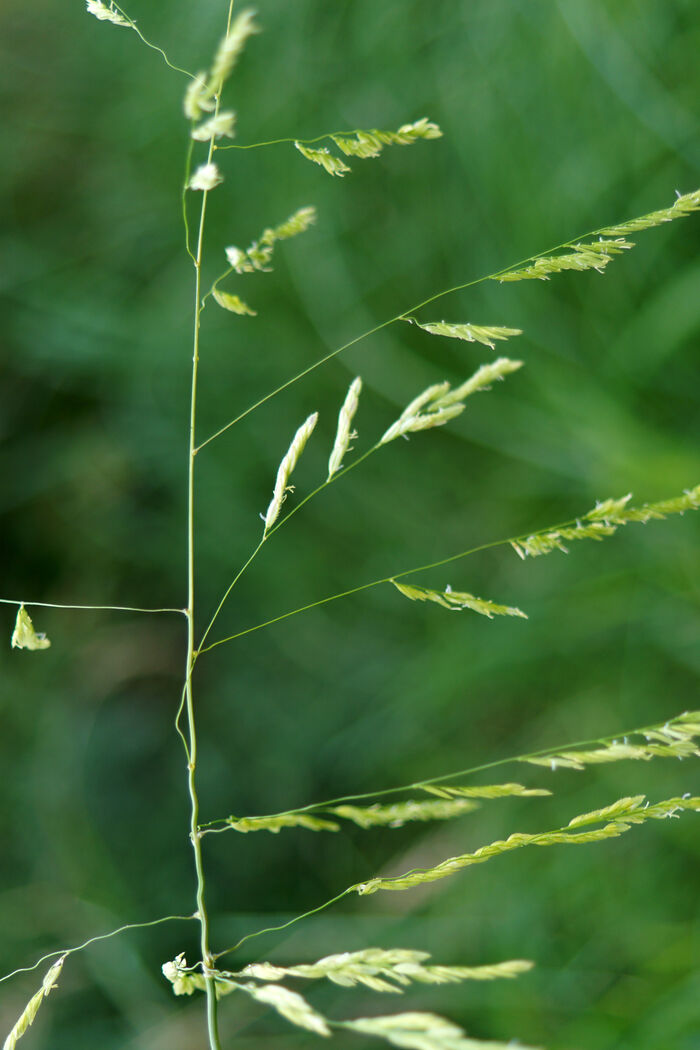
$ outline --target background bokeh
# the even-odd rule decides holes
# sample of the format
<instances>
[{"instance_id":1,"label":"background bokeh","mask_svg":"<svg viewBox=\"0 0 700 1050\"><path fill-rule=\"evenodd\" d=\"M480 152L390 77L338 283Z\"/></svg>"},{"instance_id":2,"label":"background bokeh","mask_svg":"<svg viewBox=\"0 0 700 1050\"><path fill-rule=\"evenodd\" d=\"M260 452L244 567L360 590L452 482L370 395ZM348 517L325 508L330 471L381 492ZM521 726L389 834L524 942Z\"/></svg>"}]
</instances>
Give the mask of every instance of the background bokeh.
<instances>
[{"instance_id":1,"label":"background bokeh","mask_svg":"<svg viewBox=\"0 0 700 1050\"><path fill-rule=\"evenodd\" d=\"M263 33L251 41L229 89L242 143L354 127L394 127L427 114L444 128L444 139L352 163L353 174L333 180L286 145L219 155L227 182L212 196L208 272L219 273L225 244L243 244L302 205L317 204L318 227L278 250L274 273L241 278L229 285L260 311L255 320L205 311L200 396L201 437L329 350L440 289L473 279L590 229L658 208L700 184L698 113L700 24L696 0L331 0L259 1ZM85 16L80 2L4 0L0 14L2 133L0 469L2 596L49 601L183 606L191 280L178 211L186 132L181 113L182 80L129 32ZM257 813L469 767L524 751L629 729L697 706L700 518L691 515L525 564L503 547L419 578L525 607L531 619L500 622L408 603L386 586L302 614L210 653L197 668L203 816ZM610 494L660 500L699 482L697 344L700 321L700 216L647 232L607 271L508 285L486 282L425 309L421 317L523 327L525 335L507 348L528 365L445 429L393 444L305 508L266 548L219 619L219 637L363 582L485 542L570 517ZM184 624L178 617L35 610L54 646L41 655L9 650L14 609L4 606L1 660L1 972L108 928L194 907L183 756L172 726L184 656ZM532 957L538 968L515 983L415 990L409 1007L447 1012L476 1036L571 1050L696 1050L700 1045L698 820L690 814L588 849L525 850L415 892L349 901L285 934L251 942L241 957L297 962L368 945L421 947L446 964ZM543 830L625 794L699 792L696 767L662 762L553 774L509 766L485 779L523 779L557 789L553 799L498 802L447 826L330 835L214 836L205 843L217 948L313 906L357 879L439 860L518 830ZM434 338L404 324L380 332L284 392L201 453L197 512L199 604L202 619L256 541L277 465L297 424L315 408L322 418L297 474L297 498L322 479L338 406L353 375L364 376L357 451L379 435L409 398L429 382L461 379L490 357L488 349ZM55 1050L203 1048L201 1002L173 1000L159 965L183 949L196 958L195 925L180 924L123 936L74 957L26 1044ZM223 0L134 0L128 9L146 33L189 69L206 67L225 16ZM247 1050L306 1046L311 1040L244 1001L221 1008L225 1043ZM400 1008L363 992L313 987L309 997L336 1018ZM7 1031L38 982L36 973L0 985L0 1029Z\"/></svg>"}]
</instances>

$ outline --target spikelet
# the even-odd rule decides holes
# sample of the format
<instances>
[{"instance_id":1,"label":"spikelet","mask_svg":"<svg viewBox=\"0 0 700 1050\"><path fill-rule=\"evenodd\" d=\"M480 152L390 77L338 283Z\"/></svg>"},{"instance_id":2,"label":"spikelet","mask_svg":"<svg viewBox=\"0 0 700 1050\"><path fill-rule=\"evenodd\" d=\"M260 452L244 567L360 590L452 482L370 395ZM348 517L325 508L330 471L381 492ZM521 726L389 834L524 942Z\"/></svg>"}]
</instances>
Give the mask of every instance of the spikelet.
<instances>
[{"instance_id":1,"label":"spikelet","mask_svg":"<svg viewBox=\"0 0 700 1050\"><path fill-rule=\"evenodd\" d=\"M408 404L399 417L387 430L379 441L379 445L385 444L400 436L413 432L441 425L460 414L464 406L452 406L452 410L446 409L434 410L434 401L449 391L450 383L444 382L429 386ZM425 407L429 407L430 411L426 413L422 412Z\"/></svg>"},{"instance_id":2,"label":"spikelet","mask_svg":"<svg viewBox=\"0 0 700 1050\"><path fill-rule=\"evenodd\" d=\"M328 463L328 480L341 469L344 456L350 450L349 443L357 436L356 432L351 430L352 423L357 410L362 386L362 378L358 377L353 380L349 388L344 402L340 410L336 435L334 445Z\"/></svg>"},{"instance_id":3,"label":"spikelet","mask_svg":"<svg viewBox=\"0 0 700 1050\"><path fill-rule=\"evenodd\" d=\"M451 798L494 799L506 797L514 797L548 796L552 793L545 789L530 789L516 783L509 783L497 785L471 786L436 784L427 783L418 785L422 790L446 799Z\"/></svg>"},{"instance_id":4,"label":"spikelet","mask_svg":"<svg viewBox=\"0 0 700 1050\"><path fill-rule=\"evenodd\" d=\"M412 982L429 984L457 983L463 980L489 980L515 977L530 970L534 963L524 960L510 960L503 963L473 967L424 965L430 957L429 953L407 949L389 949L369 948L357 952L336 954L320 959L316 963L285 967L263 963L248 965L238 976L246 976L261 980L278 980L286 976L313 980L325 978L342 987L362 986L378 992L400 993Z\"/></svg>"},{"instance_id":5,"label":"spikelet","mask_svg":"<svg viewBox=\"0 0 700 1050\"><path fill-rule=\"evenodd\" d=\"M630 829L624 824L610 823L600 829L576 834L562 830L538 835L515 833L506 840L498 840L471 853L449 858L432 868L408 872L404 875L392 878L379 877L357 885L354 889L361 895L371 894L381 890L405 890L449 876L466 867L474 864L486 862L494 857L528 845L551 845L564 843L579 844L594 842L613 837L617 837Z\"/></svg>"},{"instance_id":6,"label":"spikelet","mask_svg":"<svg viewBox=\"0 0 700 1050\"><path fill-rule=\"evenodd\" d=\"M246 251L230 245L225 250L229 265L239 274L270 270L269 264L273 255L274 246L277 241L288 239L304 232L316 221L317 215L315 207L307 206L299 209L280 225L273 228L266 228L259 239L253 242Z\"/></svg>"},{"instance_id":7,"label":"spikelet","mask_svg":"<svg viewBox=\"0 0 700 1050\"><path fill-rule=\"evenodd\" d=\"M23 1036L34 1021L43 1001L55 987L65 961L65 955L55 962L48 971L43 980L42 985L38 992L32 997L18 1020L5 1040L2 1050L14 1050L19 1039Z\"/></svg>"},{"instance_id":8,"label":"spikelet","mask_svg":"<svg viewBox=\"0 0 700 1050\"><path fill-rule=\"evenodd\" d=\"M301 995L280 985L271 984L263 987L249 983L238 986L254 999L271 1007L292 1024L301 1027L321 1036L330 1036L331 1032L326 1019L314 1009L310 1005Z\"/></svg>"},{"instance_id":9,"label":"spikelet","mask_svg":"<svg viewBox=\"0 0 700 1050\"><path fill-rule=\"evenodd\" d=\"M207 75L205 71L199 71L188 86L183 99L183 108L186 118L192 121L197 121L207 112L213 111L216 103L207 95Z\"/></svg>"},{"instance_id":10,"label":"spikelet","mask_svg":"<svg viewBox=\"0 0 700 1050\"><path fill-rule=\"evenodd\" d=\"M203 974L189 972L187 962L184 953L180 953L176 958L163 964L161 968L164 976L171 984L173 992L176 996L191 995L197 990L204 991L207 986Z\"/></svg>"},{"instance_id":11,"label":"spikelet","mask_svg":"<svg viewBox=\"0 0 700 1050\"><path fill-rule=\"evenodd\" d=\"M223 308L231 312L241 315L257 316L257 312L248 306L239 296L224 292L214 287L212 294L215 301Z\"/></svg>"},{"instance_id":12,"label":"spikelet","mask_svg":"<svg viewBox=\"0 0 700 1050\"><path fill-rule=\"evenodd\" d=\"M514 1050L517 1044L517 1050L533 1050L533 1048L520 1044L478 1040L467 1036L461 1028L436 1014L421 1012L407 1012L399 1014L358 1019L341 1023L342 1027L381 1039L406 1050Z\"/></svg>"},{"instance_id":13,"label":"spikelet","mask_svg":"<svg viewBox=\"0 0 700 1050\"><path fill-rule=\"evenodd\" d=\"M671 206L666 209L659 210L618 225L606 228L600 232L607 237L625 236L672 221L678 218L686 217L693 212L700 210L700 188L684 195L677 194L677 198Z\"/></svg>"},{"instance_id":14,"label":"spikelet","mask_svg":"<svg viewBox=\"0 0 700 1050\"><path fill-rule=\"evenodd\" d=\"M489 390L494 382L503 380L505 376L518 370L523 366L524 362L501 357L492 363L482 365L471 377L458 387L445 393L435 401L435 408L441 408L462 401L467 397L481 390Z\"/></svg>"},{"instance_id":15,"label":"spikelet","mask_svg":"<svg viewBox=\"0 0 700 1050\"><path fill-rule=\"evenodd\" d=\"M378 157L386 145L409 145L421 139L432 139L442 137L442 132L438 126L426 118L402 126L397 131L359 130L351 135L328 135L343 154L361 159ZM331 153L327 147L311 148L296 140L294 145L305 158L321 166L332 176L342 176L352 169L340 158Z\"/></svg>"},{"instance_id":16,"label":"spikelet","mask_svg":"<svg viewBox=\"0 0 700 1050\"><path fill-rule=\"evenodd\" d=\"M246 43L250 36L259 32L259 28L254 21L256 11L251 8L246 8L239 13L226 36L222 40L216 53L209 76L207 86L207 91L210 97L219 93L223 84L229 77Z\"/></svg>"},{"instance_id":17,"label":"spikelet","mask_svg":"<svg viewBox=\"0 0 700 1050\"><path fill-rule=\"evenodd\" d=\"M484 600L465 592L454 592L449 587L443 592L439 592L425 588L400 583L393 579L389 581L403 594L411 600L435 602L448 609L455 611L466 609L470 609L491 619L496 615L501 615L527 618L526 614L517 608L498 604L488 600Z\"/></svg>"},{"instance_id":18,"label":"spikelet","mask_svg":"<svg viewBox=\"0 0 700 1050\"><path fill-rule=\"evenodd\" d=\"M377 157L386 145L410 145L421 139L433 139L442 137L442 132L438 126L425 117L415 122L403 125L396 131L381 131L377 129L355 131L354 137L334 135L331 137L340 150L347 156L354 156L361 159Z\"/></svg>"},{"instance_id":19,"label":"spikelet","mask_svg":"<svg viewBox=\"0 0 700 1050\"><path fill-rule=\"evenodd\" d=\"M413 324L431 334L453 338L471 342L477 342L495 349L495 341L507 339L522 334L522 330L513 328L492 326L480 326L467 323L449 323L445 321L422 323L411 317L405 317L401 319Z\"/></svg>"},{"instance_id":20,"label":"spikelet","mask_svg":"<svg viewBox=\"0 0 700 1050\"><path fill-rule=\"evenodd\" d=\"M226 823L234 830L245 833L261 830L266 830L273 833L278 833L282 828L301 827L314 831L339 831L339 824L306 814L289 812L282 815L240 818L230 817Z\"/></svg>"},{"instance_id":21,"label":"spikelet","mask_svg":"<svg viewBox=\"0 0 700 1050\"><path fill-rule=\"evenodd\" d=\"M111 3L107 6L100 0L86 0L86 8L87 12L93 15L98 19L107 21L119 26L131 27L131 23L113 7Z\"/></svg>"},{"instance_id":22,"label":"spikelet","mask_svg":"<svg viewBox=\"0 0 700 1050\"><path fill-rule=\"evenodd\" d=\"M294 146L305 158L322 167L332 176L343 176L352 169L341 160L341 159L335 156L325 147L314 149L304 146L300 141L295 141Z\"/></svg>"},{"instance_id":23,"label":"spikelet","mask_svg":"<svg viewBox=\"0 0 700 1050\"><path fill-rule=\"evenodd\" d=\"M223 181L223 177L215 163L210 162L201 165L197 168L191 177L188 186L189 189L199 191L209 191L213 189Z\"/></svg>"},{"instance_id":24,"label":"spikelet","mask_svg":"<svg viewBox=\"0 0 700 1050\"><path fill-rule=\"evenodd\" d=\"M633 243L620 238L607 240L601 239L587 244L579 243L571 245L572 251L558 255L540 257L528 266L491 277L501 283L532 279L548 280L551 274L572 270L577 271L595 270L602 273L613 257L623 251L634 247Z\"/></svg>"},{"instance_id":25,"label":"spikelet","mask_svg":"<svg viewBox=\"0 0 700 1050\"><path fill-rule=\"evenodd\" d=\"M668 500L644 504L639 507L628 506L631 494L618 499L608 499L600 502L574 525L552 530L546 530L512 541L511 545L521 558L540 556L557 550L567 553L566 542L584 539L601 540L615 533L618 527L631 523L645 523L649 521L662 519L672 514L680 514L700 508L700 484L678 496Z\"/></svg>"},{"instance_id":26,"label":"spikelet","mask_svg":"<svg viewBox=\"0 0 700 1050\"><path fill-rule=\"evenodd\" d=\"M450 858L431 868L411 871L402 876L391 878L378 877L353 887L359 895L371 894L380 890L405 890L449 876L470 865L485 862L496 856L528 845L547 846L561 844L586 844L618 837L630 830L632 824L641 824L650 819L664 819L684 809L696 811L700 808L700 799L691 797L669 799L654 805L642 806L642 795L636 799L622 799L611 806L573 819L568 826L549 832L534 834L515 833L505 840L498 840L473 852ZM622 813L621 819L614 819L601 827L580 832L572 829L606 819L606 814Z\"/></svg>"},{"instance_id":27,"label":"spikelet","mask_svg":"<svg viewBox=\"0 0 700 1050\"><path fill-rule=\"evenodd\" d=\"M51 644L45 633L36 633L32 621L23 604L19 607L11 640L11 647L35 651L48 649Z\"/></svg>"},{"instance_id":28,"label":"spikelet","mask_svg":"<svg viewBox=\"0 0 700 1050\"><path fill-rule=\"evenodd\" d=\"M312 413L298 429L287 452L282 460L278 469L273 495L264 517L266 534L278 517L287 492L294 489L287 483L315 427L318 417L318 413Z\"/></svg>"},{"instance_id":29,"label":"spikelet","mask_svg":"<svg viewBox=\"0 0 700 1050\"><path fill-rule=\"evenodd\" d=\"M235 133L234 128L236 118L236 114L232 111L222 111L206 120L200 125L192 130L191 137L197 141L207 142L224 136L233 138Z\"/></svg>"},{"instance_id":30,"label":"spikelet","mask_svg":"<svg viewBox=\"0 0 700 1050\"><path fill-rule=\"evenodd\" d=\"M568 749L561 751L552 751L538 756L522 757L519 761L534 765L548 767L553 770L560 768L583 770L586 766L626 760L648 761L656 757L671 757L681 759L692 756L700 756L700 747L697 739L700 735L700 712L688 712L662 725L657 725L634 731L630 736L643 739L631 742L627 737L622 741L603 742L599 747L592 749Z\"/></svg>"},{"instance_id":31,"label":"spikelet","mask_svg":"<svg viewBox=\"0 0 700 1050\"><path fill-rule=\"evenodd\" d=\"M329 810L335 815L350 821L364 829L375 827L399 828L408 822L419 821L423 822L452 819L474 810L478 804L468 799L451 799L438 801L418 801L410 800L388 805L375 804L368 807L360 807L349 805L340 805Z\"/></svg>"},{"instance_id":32,"label":"spikelet","mask_svg":"<svg viewBox=\"0 0 700 1050\"><path fill-rule=\"evenodd\" d=\"M597 522L586 524L580 522L573 526L537 533L525 538L512 541L511 546L522 559L544 555L556 550L568 553L568 549L565 542L587 539L599 541L616 532L616 526Z\"/></svg>"}]
</instances>

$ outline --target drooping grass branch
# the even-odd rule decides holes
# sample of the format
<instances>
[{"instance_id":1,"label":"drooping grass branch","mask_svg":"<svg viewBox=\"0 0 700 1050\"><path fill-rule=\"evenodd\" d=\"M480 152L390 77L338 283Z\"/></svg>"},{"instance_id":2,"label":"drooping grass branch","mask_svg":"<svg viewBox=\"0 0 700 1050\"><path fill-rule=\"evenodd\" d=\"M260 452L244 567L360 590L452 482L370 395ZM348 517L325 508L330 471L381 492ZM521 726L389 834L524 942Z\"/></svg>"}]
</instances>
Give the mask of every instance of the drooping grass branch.
<instances>
[{"instance_id":1,"label":"drooping grass branch","mask_svg":"<svg viewBox=\"0 0 700 1050\"><path fill-rule=\"evenodd\" d=\"M433 867L413 869L399 876L377 877L352 885L319 906L275 927L269 927L246 935L232 946L217 954L217 960L236 951L246 942L265 934L286 929L331 906L350 894L365 896L381 891L403 891L453 875L467 867L486 862L498 856L526 846L585 845L620 837L637 825L652 820L669 819L684 811L700 812L700 798L689 795L667 799L651 805L643 794L620 799L603 808L576 816L567 823L552 830L538 833L514 833L504 840L497 840L469 853L448 858Z\"/></svg>"},{"instance_id":2,"label":"drooping grass branch","mask_svg":"<svg viewBox=\"0 0 700 1050\"><path fill-rule=\"evenodd\" d=\"M636 728L612 735L584 740L499 759L460 770L385 789L337 797L268 815L244 818L228 817L211 821L200 828L205 833L217 833L230 830L278 830L284 827L298 826L321 830L297 819L320 813L337 817L337 808L360 802L365 803L409 793L426 792L446 798L497 798L550 793L541 789L527 789L518 784L508 784L453 788L452 782L517 763L544 767L553 772L561 768L580 771L591 765L606 764L622 761L649 761L655 758L675 758L700 757L700 711L689 711L664 722Z\"/></svg>"},{"instance_id":3,"label":"drooping grass branch","mask_svg":"<svg viewBox=\"0 0 700 1050\"><path fill-rule=\"evenodd\" d=\"M612 226L600 227L508 265L497 271L442 290L381 322L323 356L252 404L199 444L197 452L218 438L251 413L327 362L369 337L398 322L406 319L423 308L454 293L473 287L490 280L507 281L532 278L548 279L550 274L567 269L583 270L594 269L600 272L620 250L633 247L631 241L615 245L613 240L601 246L588 243L591 238L621 238L628 234L661 225L700 209L700 189L679 197L670 207ZM557 253L574 248L573 254L557 257Z\"/></svg>"},{"instance_id":4,"label":"drooping grass branch","mask_svg":"<svg viewBox=\"0 0 700 1050\"><path fill-rule=\"evenodd\" d=\"M488 542L433 562L403 570L315 601L211 643L198 651L198 655L306 611L379 586L392 583L407 576L442 567L483 551L509 545L522 557L541 555L556 550L567 552L566 543L584 539L601 540L614 534L619 526L633 522L645 522L700 507L700 484L675 499L633 507L627 506L629 496L616 500L604 501L582 516L532 533L524 533L495 541Z\"/></svg>"}]
</instances>

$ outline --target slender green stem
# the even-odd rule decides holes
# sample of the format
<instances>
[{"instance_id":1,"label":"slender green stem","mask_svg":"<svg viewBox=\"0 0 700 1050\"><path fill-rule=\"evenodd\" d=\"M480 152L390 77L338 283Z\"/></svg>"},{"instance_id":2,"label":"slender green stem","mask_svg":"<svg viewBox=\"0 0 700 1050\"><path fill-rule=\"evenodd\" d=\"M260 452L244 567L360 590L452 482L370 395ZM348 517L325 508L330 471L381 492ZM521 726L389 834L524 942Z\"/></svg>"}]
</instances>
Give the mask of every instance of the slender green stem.
<instances>
[{"instance_id":1,"label":"slender green stem","mask_svg":"<svg viewBox=\"0 0 700 1050\"><path fill-rule=\"evenodd\" d=\"M38 607L75 610L112 611L121 612L130 612L150 614L175 613L187 616L187 610L175 608L154 608L132 607L109 605L91 605L56 603L0 598L0 603L4 604L21 606L23 604L28 607Z\"/></svg>"},{"instance_id":2,"label":"slender green stem","mask_svg":"<svg viewBox=\"0 0 700 1050\"><path fill-rule=\"evenodd\" d=\"M213 962L209 946L209 923L205 899L205 881L200 833L198 828L199 816L199 802L196 783L197 741L192 682L194 659L194 607L195 603L194 522L195 440L201 304L201 264L208 193L204 190L201 209L195 263L195 298L189 441L188 476L187 555L188 610L187 615L187 653L185 691L185 708L187 715L188 738L186 749L188 760L188 785L190 800L190 838L193 850L197 883L196 893L197 913L200 924L200 945L206 985L208 1034L210 1050L221 1050L218 1034L215 981L211 973Z\"/></svg>"},{"instance_id":3,"label":"slender green stem","mask_svg":"<svg viewBox=\"0 0 700 1050\"><path fill-rule=\"evenodd\" d=\"M174 921L192 921L196 919L195 915L172 915L145 922L126 924L104 934L97 935L76 946L53 951L44 955L30 966L19 968L0 977L0 984L20 974L32 972L48 960L73 954L83 950L95 943L110 939L126 931L151 927Z\"/></svg>"},{"instance_id":4,"label":"slender green stem","mask_svg":"<svg viewBox=\"0 0 700 1050\"><path fill-rule=\"evenodd\" d=\"M197 755L197 739L192 680L196 657L194 631L195 601L195 552L194 527L197 386L199 359L202 304L202 261L208 197L208 190L203 190L194 264L195 273L193 347L190 408L187 498L187 654L184 690L184 708L187 718L187 741L179 725L182 703L176 717L176 728L183 740L187 757L188 785L190 800L190 838L193 851L196 877L197 916L200 923L200 942L202 969L205 978L207 1023L209 1050L221 1050L218 1027L216 985L213 973L214 959L210 949L210 927L205 898L205 877L199 823L199 802L196 779ZM219 83L215 98L214 119L219 113L223 83ZM234 0L229 0L226 28L226 35L230 31L234 4ZM208 146L207 165L212 162L215 145L213 136ZM183 207L186 235L189 240L186 201ZM192 154L188 153L186 167L189 172Z\"/></svg>"},{"instance_id":5,"label":"slender green stem","mask_svg":"<svg viewBox=\"0 0 700 1050\"><path fill-rule=\"evenodd\" d=\"M347 888L337 895L318 906L279 925L263 929L247 935L242 938L234 945L220 952L215 955L215 960L221 959L220 958L237 950L241 945L249 940L263 935L267 933L282 931L303 920L326 909L346 896L355 890L355 885Z\"/></svg>"},{"instance_id":6,"label":"slender green stem","mask_svg":"<svg viewBox=\"0 0 700 1050\"><path fill-rule=\"evenodd\" d=\"M181 73L194 80L195 76L191 72L172 63L165 51L162 48L148 40L141 31L136 23L115 1L111 6L124 17L140 39L146 46L160 54L169 68Z\"/></svg>"}]
</instances>

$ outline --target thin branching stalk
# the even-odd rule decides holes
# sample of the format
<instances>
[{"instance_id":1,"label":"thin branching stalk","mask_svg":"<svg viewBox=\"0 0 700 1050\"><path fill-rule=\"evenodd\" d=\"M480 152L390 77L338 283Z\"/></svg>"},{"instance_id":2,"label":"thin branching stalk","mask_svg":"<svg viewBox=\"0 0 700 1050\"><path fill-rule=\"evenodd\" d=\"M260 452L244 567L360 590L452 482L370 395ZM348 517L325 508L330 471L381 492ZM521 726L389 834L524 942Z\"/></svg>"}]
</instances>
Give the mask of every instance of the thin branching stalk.
<instances>
[{"instance_id":1,"label":"thin branching stalk","mask_svg":"<svg viewBox=\"0 0 700 1050\"><path fill-rule=\"evenodd\" d=\"M215 962L210 949L210 927L205 898L205 879L199 823L199 802L196 779L197 753L197 739L192 680L195 656L194 620L195 608L195 558L194 525L197 389L202 305L201 275L208 195L208 190L203 190L194 266L195 271L193 348L191 383L188 467L187 533L187 651L185 689L188 740L185 748L188 760L188 785L190 800L190 837L193 850L197 883L196 891L197 915L200 925L200 941L202 964L206 985L208 1039L210 1050L221 1050L218 1029L217 1002L215 980L211 973ZM229 0L226 33L230 32L234 0ZM215 146L213 136L209 144L207 164L211 164ZM214 116L219 114L221 85L218 87ZM188 153L187 168L192 154Z\"/></svg>"}]
</instances>

